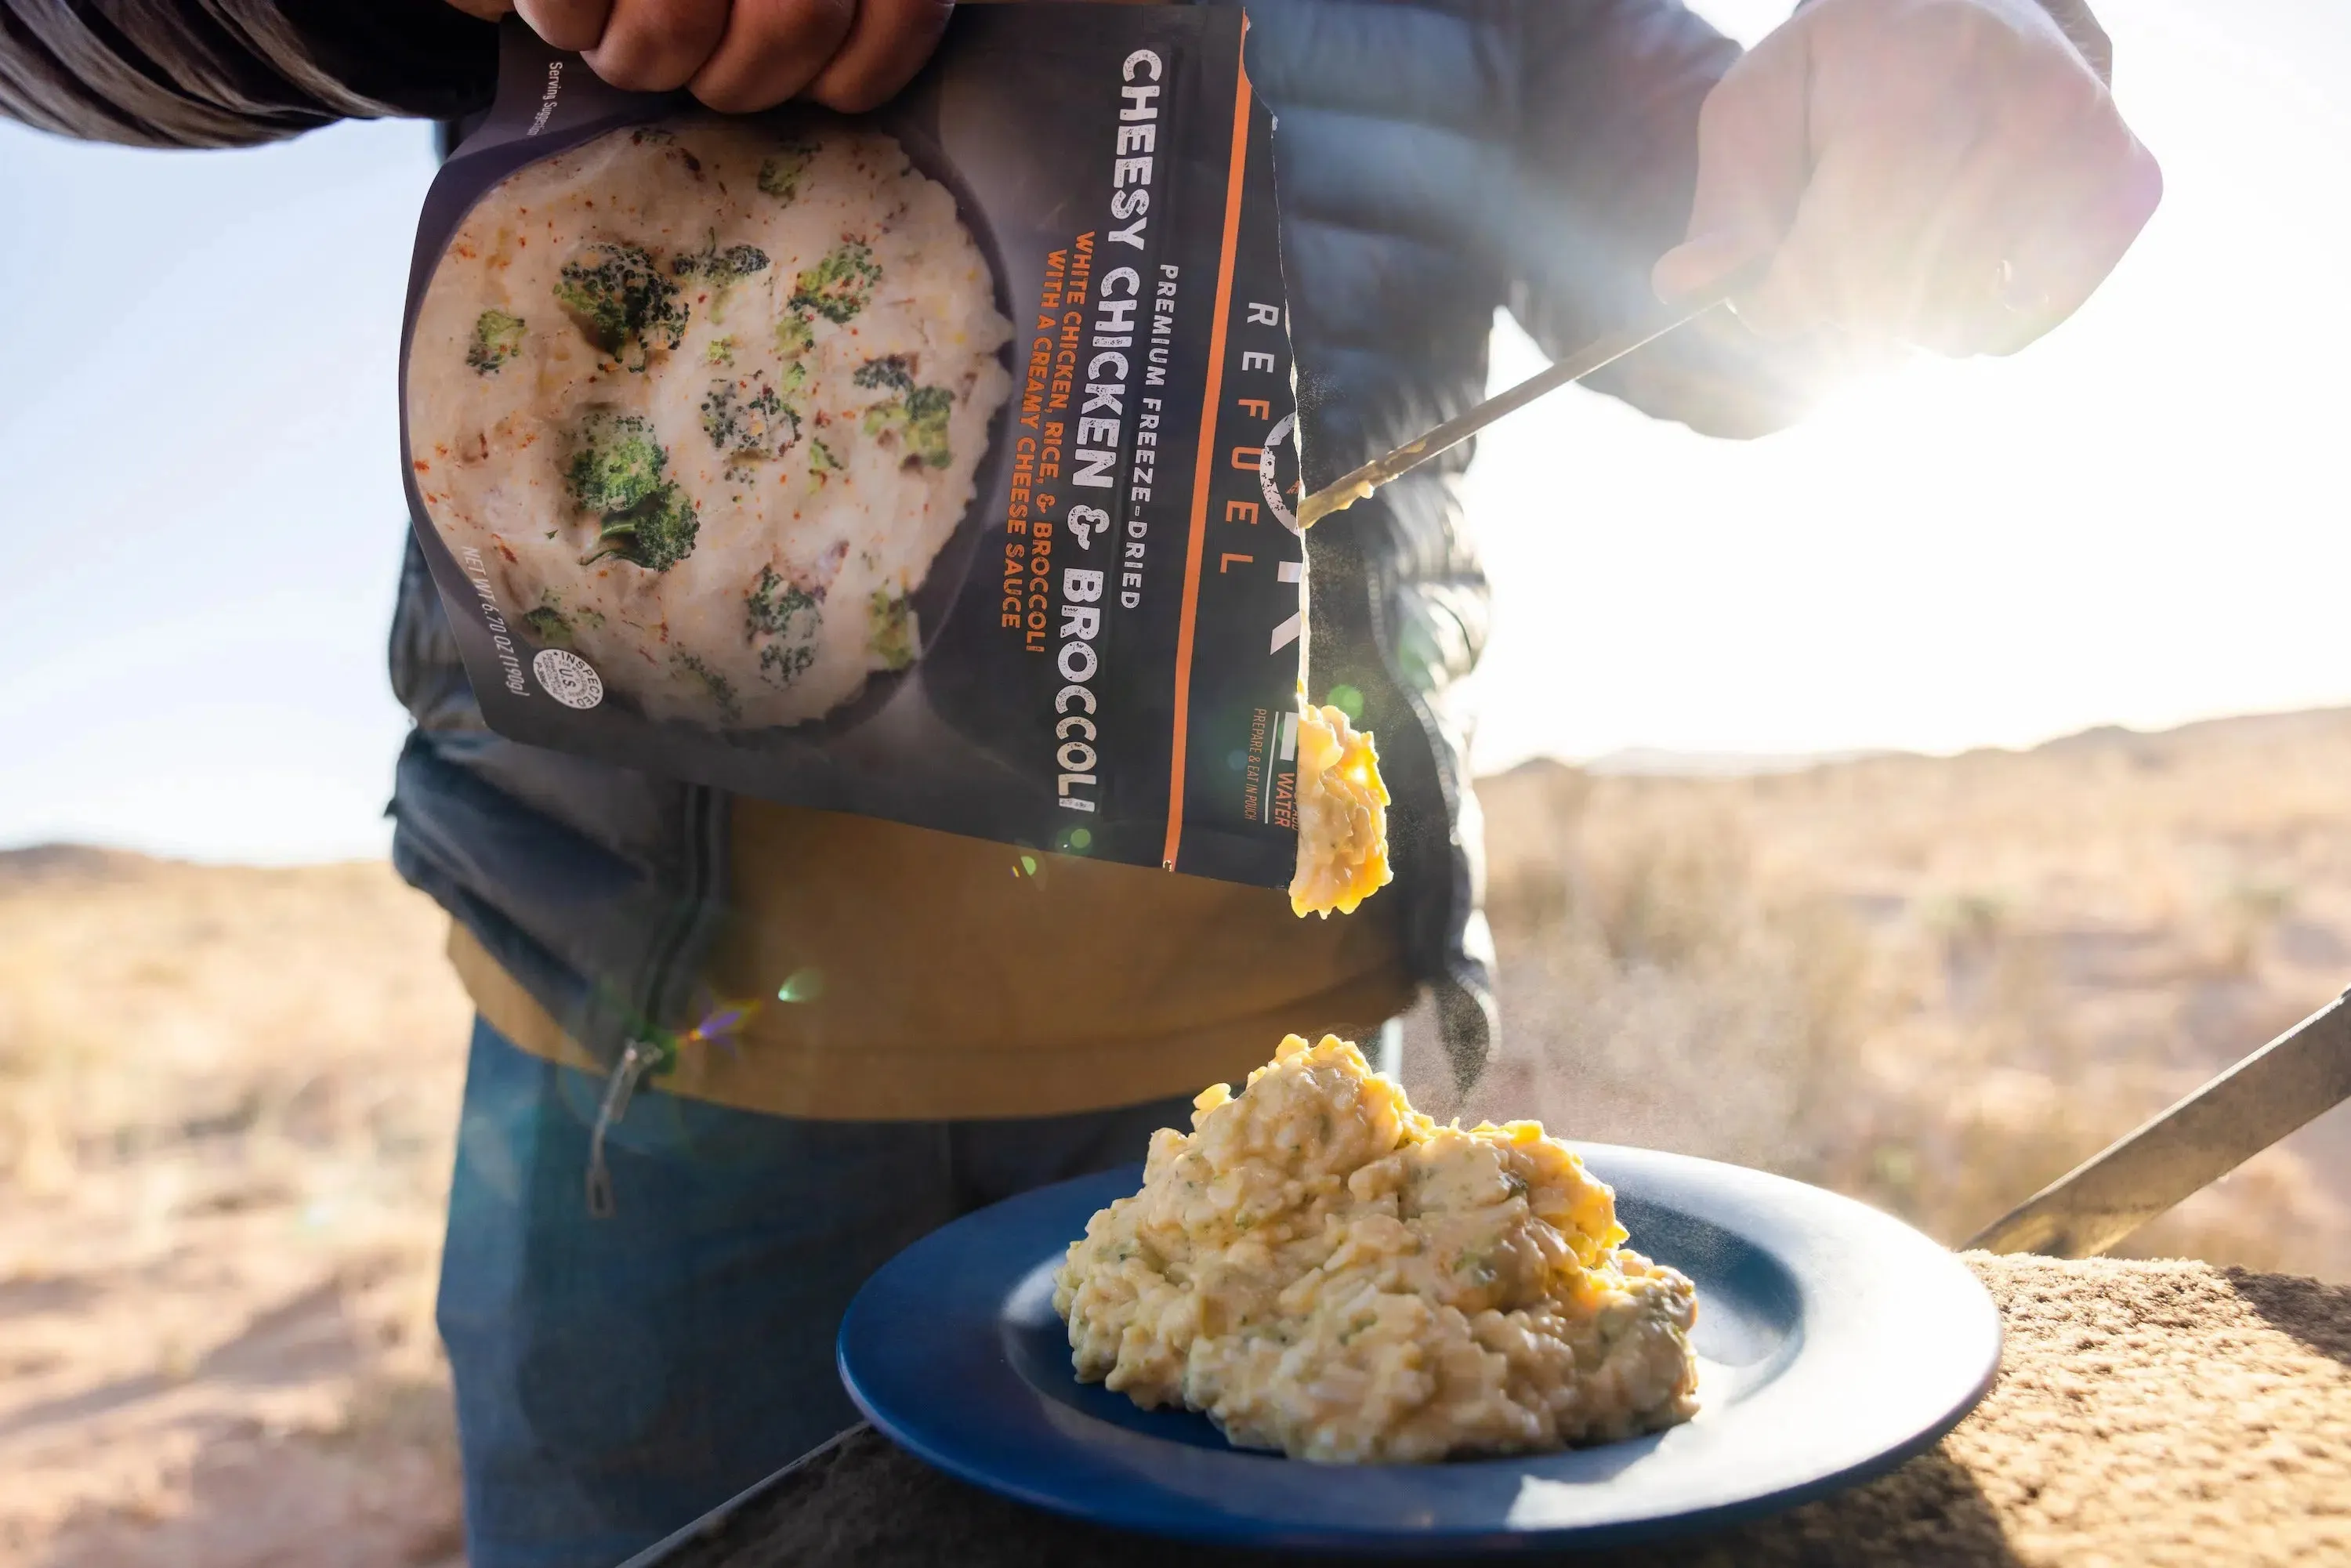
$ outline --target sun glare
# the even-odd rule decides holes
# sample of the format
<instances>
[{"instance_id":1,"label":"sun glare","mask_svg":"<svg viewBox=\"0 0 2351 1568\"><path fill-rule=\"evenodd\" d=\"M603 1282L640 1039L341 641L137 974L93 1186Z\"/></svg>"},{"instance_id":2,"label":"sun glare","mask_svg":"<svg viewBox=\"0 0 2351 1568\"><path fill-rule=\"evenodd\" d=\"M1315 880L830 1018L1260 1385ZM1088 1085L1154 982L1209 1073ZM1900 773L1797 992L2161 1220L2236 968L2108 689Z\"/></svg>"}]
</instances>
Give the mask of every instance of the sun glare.
<instances>
[{"instance_id":1,"label":"sun glare","mask_svg":"<svg viewBox=\"0 0 2351 1568\"><path fill-rule=\"evenodd\" d=\"M2339 204L2312 199L2336 187L2351 144L2351 112L2321 88L2351 66L2351 11L2273 0L2221 11L2168 0L2103 7L2118 48L2118 97L2167 171L2167 204L2104 291L2053 337L2011 361L1916 361L1850 385L1797 429L1753 444L1706 441L1586 394L1570 393L1489 435L1466 488L1498 591L1479 762L1490 768L1541 751L1587 758L1630 747L1761 753L2026 743L2104 721L2162 726L2211 714L2351 701L2351 664L2336 636L2332 586L2351 570L2351 531L2340 525L2341 367L2351 358L2351 309L2333 278L2351 242ZM1507 321L1499 331L1493 381L1507 384L1542 361ZM1751 37L1762 7L1700 6Z\"/></svg>"}]
</instances>

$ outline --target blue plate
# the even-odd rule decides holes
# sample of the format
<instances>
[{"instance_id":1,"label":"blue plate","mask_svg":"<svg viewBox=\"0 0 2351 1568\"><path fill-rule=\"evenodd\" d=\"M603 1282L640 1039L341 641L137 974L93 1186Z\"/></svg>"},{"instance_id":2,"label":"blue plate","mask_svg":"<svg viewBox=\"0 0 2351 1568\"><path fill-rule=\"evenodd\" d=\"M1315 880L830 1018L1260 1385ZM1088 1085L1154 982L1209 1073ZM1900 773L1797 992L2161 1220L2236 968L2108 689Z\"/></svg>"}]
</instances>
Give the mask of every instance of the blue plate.
<instances>
[{"instance_id":1,"label":"blue plate","mask_svg":"<svg viewBox=\"0 0 2351 1568\"><path fill-rule=\"evenodd\" d=\"M1229 1544L1372 1552L1502 1551L1595 1545L1728 1524L1818 1497L1890 1469L1952 1428L1988 1390L1999 1363L2001 1323L1985 1290L1954 1256L1909 1227L1853 1200L1764 1173L1684 1156L1606 1145L1578 1145L1590 1169L1612 1186L1633 1247L1687 1272L1698 1285L1701 1414L1664 1434L1572 1452L1416 1467L1322 1467L1233 1448L1199 1415L1136 1409L1125 1397L1074 1379L1064 1326L1051 1308L1051 1274L1092 1213L1139 1186L1139 1166L1041 1188L962 1218L908 1248L869 1281L848 1311L839 1339L839 1365L851 1395L880 1430L941 1470L1018 1501L1117 1528Z\"/></svg>"}]
</instances>

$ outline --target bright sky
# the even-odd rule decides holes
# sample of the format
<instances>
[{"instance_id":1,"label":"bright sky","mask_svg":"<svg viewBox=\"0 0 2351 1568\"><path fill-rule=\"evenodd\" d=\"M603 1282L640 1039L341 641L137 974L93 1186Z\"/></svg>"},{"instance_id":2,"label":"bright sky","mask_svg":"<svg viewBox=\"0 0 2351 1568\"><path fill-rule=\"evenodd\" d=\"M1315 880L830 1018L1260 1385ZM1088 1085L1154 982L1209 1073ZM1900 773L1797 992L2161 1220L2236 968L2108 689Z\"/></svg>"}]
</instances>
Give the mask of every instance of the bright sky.
<instances>
[{"instance_id":1,"label":"bright sky","mask_svg":"<svg viewBox=\"0 0 2351 1568\"><path fill-rule=\"evenodd\" d=\"M1497 596L1479 758L1489 768L1544 751L1582 758L1629 747L1763 752L2022 745L2103 722L2158 727L2224 713L2351 702L2351 648L2340 603L2351 560L2343 475L2351 300L2341 282L2351 231L2341 193L2351 150L2351 7L2334 0L2101 0L2119 55L2117 96L2167 173L2165 204L2103 292L2061 330L2014 360L1924 363L1779 436L1756 444L1706 443L1581 392L1565 394L1485 443L1469 489ZM1750 39L1784 9L1774 0L1701 6ZM1505 332L1495 375L1515 381L1541 363L1523 337Z\"/></svg>"},{"instance_id":2,"label":"bright sky","mask_svg":"<svg viewBox=\"0 0 2351 1568\"><path fill-rule=\"evenodd\" d=\"M1485 441L1469 491L1497 587L1480 763L1643 747L1761 753L2024 744L2101 722L2157 726L2225 713L2351 702L2351 646L2339 601L2351 564L2343 489L2341 367L2351 364L2350 222L2340 193L2351 150L2351 10L2337 0L2105 0L2126 109L2166 167L2167 204L2106 290L2057 336L2012 361L1920 366L1855 393L1801 429L1755 444L1712 444L1576 392L1540 405ZM382 646L404 523L396 476L392 364L412 221L433 165L422 127L348 126L257 153L163 155L73 146L0 127L0 295L20 303L0 353L0 845L68 837L208 858L287 861L382 852L381 806L404 724L385 686ZM1784 0L1719 0L1698 7L1750 39L1784 11ZM1497 384L1539 368L1533 348L1507 326L1498 336Z\"/></svg>"}]
</instances>

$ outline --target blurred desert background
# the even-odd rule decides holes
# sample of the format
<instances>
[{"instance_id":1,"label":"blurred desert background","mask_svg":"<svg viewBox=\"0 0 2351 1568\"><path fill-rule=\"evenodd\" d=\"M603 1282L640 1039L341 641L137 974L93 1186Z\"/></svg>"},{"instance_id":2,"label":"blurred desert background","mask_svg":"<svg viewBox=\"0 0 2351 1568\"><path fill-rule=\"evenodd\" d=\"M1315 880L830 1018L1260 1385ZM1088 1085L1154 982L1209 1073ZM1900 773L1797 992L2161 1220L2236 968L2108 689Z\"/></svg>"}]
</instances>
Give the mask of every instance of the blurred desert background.
<instances>
[{"instance_id":1,"label":"blurred desert background","mask_svg":"<svg viewBox=\"0 0 2351 1568\"><path fill-rule=\"evenodd\" d=\"M1853 1192L1955 1240L2341 989L2351 963L2351 710L2217 721L2158 735L2098 730L2027 751L1874 757L1743 777L1660 776L1531 762L1485 783L1509 1043L1467 1111L1537 1115L1576 1136L1666 1146L1770 1167ZM430 1310L467 1011L442 961L443 919L380 862L271 869L191 863L54 846L0 853L0 1563L43 1568L454 1564L462 1552L452 1427ZM2351 1111L2336 1111L2166 1218L2134 1247L2351 1281ZM1410 1055L1416 1096L1452 1110L1424 1029Z\"/></svg>"}]
</instances>

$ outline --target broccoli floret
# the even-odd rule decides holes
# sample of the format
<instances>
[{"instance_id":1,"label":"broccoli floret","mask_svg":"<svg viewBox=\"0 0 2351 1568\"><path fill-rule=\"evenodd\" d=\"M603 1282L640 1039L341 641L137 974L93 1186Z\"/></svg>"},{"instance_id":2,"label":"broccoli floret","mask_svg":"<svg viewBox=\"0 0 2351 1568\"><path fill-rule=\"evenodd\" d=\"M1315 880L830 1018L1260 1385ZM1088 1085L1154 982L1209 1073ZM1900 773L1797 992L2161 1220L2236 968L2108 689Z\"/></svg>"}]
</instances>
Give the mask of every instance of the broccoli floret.
<instances>
[{"instance_id":1,"label":"broccoli floret","mask_svg":"<svg viewBox=\"0 0 2351 1568\"><path fill-rule=\"evenodd\" d=\"M704 427L715 448L737 458L760 458L782 454L797 442L800 432L800 414L760 378L754 378L754 391L744 396L738 382L726 381L713 382L701 407Z\"/></svg>"},{"instance_id":2,"label":"broccoli floret","mask_svg":"<svg viewBox=\"0 0 2351 1568\"><path fill-rule=\"evenodd\" d=\"M703 251L678 256L672 263L672 271L680 277L703 279L709 287L709 316L714 324L722 318L728 291L735 284L767 268L770 264L767 254L750 244L737 245L722 251L717 246L716 232L712 231Z\"/></svg>"},{"instance_id":3,"label":"broccoli floret","mask_svg":"<svg viewBox=\"0 0 2351 1568\"><path fill-rule=\"evenodd\" d=\"M807 643L775 643L761 649L758 656L761 676L779 687L788 687L811 666L815 658L815 648Z\"/></svg>"},{"instance_id":4,"label":"broccoli floret","mask_svg":"<svg viewBox=\"0 0 2351 1568\"><path fill-rule=\"evenodd\" d=\"M748 412L768 421L779 421L789 416L795 429L798 422L796 413L782 403L776 391L761 380L755 393L747 402L747 408Z\"/></svg>"},{"instance_id":5,"label":"broccoli floret","mask_svg":"<svg viewBox=\"0 0 2351 1568\"><path fill-rule=\"evenodd\" d=\"M715 367L731 367L735 361L735 340L731 335L713 339L705 347L705 363Z\"/></svg>"},{"instance_id":6,"label":"broccoli floret","mask_svg":"<svg viewBox=\"0 0 2351 1568\"><path fill-rule=\"evenodd\" d=\"M735 382L722 381L713 382L701 406L703 426L714 447L723 452L733 452L742 441L742 421Z\"/></svg>"},{"instance_id":7,"label":"broccoli floret","mask_svg":"<svg viewBox=\"0 0 2351 1568\"><path fill-rule=\"evenodd\" d=\"M797 631L799 640L813 639L821 624L821 592L813 592L780 576L770 567L764 567L747 598L747 637L755 638L760 635L781 636L793 632L795 617L804 617Z\"/></svg>"},{"instance_id":8,"label":"broccoli floret","mask_svg":"<svg viewBox=\"0 0 2351 1568\"><path fill-rule=\"evenodd\" d=\"M951 460L947 439L947 423L953 408L952 395L943 387L916 387L904 399L908 420L907 439L914 455L935 470L946 468Z\"/></svg>"},{"instance_id":9,"label":"broccoli floret","mask_svg":"<svg viewBox=\"0 0 2351 1568\"><path fill-rule=\"evenodd\" d=\"M582 560L583 565L613 555L652 570L665 570L691 552L699 527L693 501L665 474L667 454L653 438L649 423L641 417L596 409L588 415L576 433L576 447L567 472L568 486L575 505L601 518L597 546Z\"/></svg>"},{"instance_id":10,"label":"broccoli floret","mask_svg":"<svg viewBox=\"0 0 2351 1568\"><path fill-rule=\"evenodd\" d=\"M543 643L564 647L573 647L577 628L597 629L605 625L605 616L590 608L580 608L566 612L559 593L545 591L538 606L526 613L522 619L537 639Z\"/></svg>"},{"instance_id":11,"label":"broccoli floret","mask_svg":"<svg viewBox=\"0 0 2351 1568\"><path fill-rule=\"evenodd\" d=\"M770 568L764 568L747 597L747 639L755 643L764 636L772 639L758 650L761 676L778 686L788 686L813 664L815 657L814 643L822 629L821 590L812 591L779 576Z\"/></svg>"},{"instance_id":12,"label":"broccoli floret","mask_svg":"<svg viewBox=\"0 0 2351 1568\"><path fill-rule=\"evenodd\" d=\"M887 670L903 670L914 661L918 648L913 607L904 595L878 590L872 597L869 607L870 647Z\"/></svg>"},{"instance_id":13,"label":"broccoli floret","mask_svg":"<svg viewBox=\"0 0 2351 1568\"><path fill-rule=\"evenodd\" d=\"M554 294L598 349L619 362L633 343L637 350L635 361L625 367L637 372L646 369L653 349L675 350L684 336L688 314L676 285L664 276L647 251L633 246L600 243L588 246L562 267Z\"/></svg>"},{"instance_id":14,"label":"broccoli floret","mask_svg":"<svg viewBox=\"0 0 2351 1568\"><path fill-rule=\"evenodd\" d=\"M1492 1259L1490 1248L1465 1251L1457 1259L1453 1271L1465 1277L1474 1288L1493 1285L1499 1278L1499 1270Z\"/></svg>"},{"instance_id":15,"label":"broccoli floret","mask_svg":"<svg viewBox=\"0 0 2351 1568\"><path fill-rule=\"evenodd\" d=\"M805 316L787 315L777 326L775 335L777 352L787 361L796 361L814 345L812 329Z\"/></svg>"},{"instance_id":16,"label":"broccoli floret","mask_svg":"<svg viewBox=\"0 0 2351 1568\"><path fill-rule=\"evenodd\" d=\"M854 372L852 379L855 385L868 389L886 389L903 394L914 390L913 367L909 356L895 354L867 361Z\"/></svg>"},{"instance_id":17,"label":"broccoli floret","mask_svg":"<svg viewBox=\"0 0 2351 1568\"><path fill-rule=\"evenodd\" d=\"M723 721L730 724L738 722L741 716L740 706L729 681L723 675L710 669L703 660L691 653L680 652L674 655L677 664L700 680L717 709Z\"/></svg>"},{"instance_id":18,"label":"broccoli floret","mask_svg":"<svg viewBox=\"0 0 2351 1568\"><path fill-rule=\"evenodd\" d=\"M902 401L891 400L867 407L861 426L867 435L885 437L904 432L907 424L906 412Z\"/></svg>"},{"instance_id":19,"label":"broccoli floret","mask_svg":"<svg viewBox=\"0 0 2351 1568\"><path fill-rule=\"evenodd\" d=\"M943 469L952 461L947 437L947 423L953 408L952 395L944 388L916 386L901 398L870 407L863 417L863 429L870 434L883 435L894 433L901 437L907 454L906 461Z\"/></svg>"},{"instance_id":20,"label":"broccoli floret","mask_svg":"<svg viewBox=\"0 0 2351 1568\"><path fill-rule=\"evenodd\" d=\"M798 274L789 304L793 309L819 314L838 324L847 322L865 308L882 272L868 246L857 241L844 241L815 266Z\"/></svg>"},{"instance_id":21,"label":"broccoli floret","mask_svg":"<svg viewBox=\"0 0 2351 1568\"><path fill-rule=\"evenodd\" d=\"M797 196L799 180L818 149L814 141L799 141L787 143L777 154L763 161L758 178L758 186L762 193L788 204Z\"/></svg>"},{"instance_id":22,"label":"broccoli floret","mask_svg":"<svg viewBox=\"0 0 2351 1568\"><path fill-rule=\"evenodd\" d=\"M493 308L483 311L477 319L466 355L466 363L480 374L491 374L519 353L525 332L525 320Z\"/></svg>"},{"instance_id":23,"label":"broccoli floret","mask_svg":"<svg viewBox=\"0 0 2351 1568\"><path fill-rule=\"evenodd\" d=\"M573 644L573 631L569 620L555 602L551 600L527 612L521 619L534 638L542 644L568 648Z\"/></svg>"},{"instance_id":24,"label":"broccoli floret","mask_svg":"<svg viewBox=\"0 0 2351 1568\"><path fill-rule=\"evenodd\" d=\"M606 514L630 511L664 486L667 454L653 439L649 423L643 418L600 409L590 412L575 434L576 447L566 474L574 505L586 511Z\"/></svg>"},{"instance_id":25,"label":"broccoli floret","mask_svg":"<svg viewBox=\"0 0 2351 1568\"><path fill-rule=\"evenodd\" d=\"M580 559L584 566L610 555L652 571L665 571L691 554L698 533L699 517L693 501L673 483L665 483L647 499L631 511L606 516L601 527L596 548Z\"/></svg>"},{"instance_id":26,"label":"broccoli floret","mask_svg":"<svg viewBox=\"0 0 2351 1568\"><path fill-rule=\"evenodd\" d=\"M677 256L672 263L673 273L682 277L699 277L718 287L730 284L766 269L770 264L768 256L758 247L741 243L722 251L717 248L714 231L703 251Z\"/></svg>"},{"instance_id":27,"label":"broccoli floret","mask_svg":"<svg viewBox=\"0 0 2351 1568\"><path fill-rule=\"evenodd\" d=\"M820 476L841 471L842 465L821 437L810 441L810 468L812 475Z\"/></svg>"}]
</instances>

